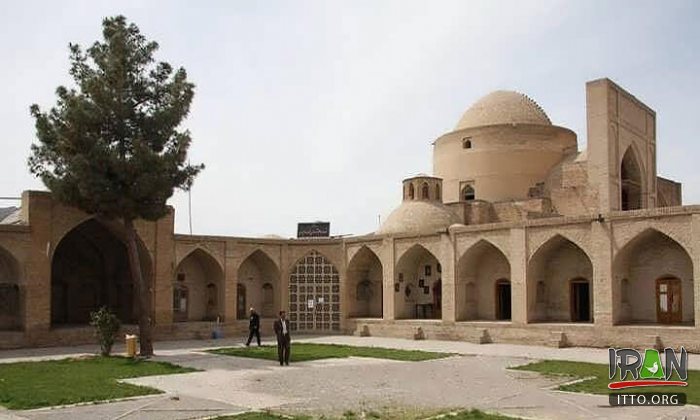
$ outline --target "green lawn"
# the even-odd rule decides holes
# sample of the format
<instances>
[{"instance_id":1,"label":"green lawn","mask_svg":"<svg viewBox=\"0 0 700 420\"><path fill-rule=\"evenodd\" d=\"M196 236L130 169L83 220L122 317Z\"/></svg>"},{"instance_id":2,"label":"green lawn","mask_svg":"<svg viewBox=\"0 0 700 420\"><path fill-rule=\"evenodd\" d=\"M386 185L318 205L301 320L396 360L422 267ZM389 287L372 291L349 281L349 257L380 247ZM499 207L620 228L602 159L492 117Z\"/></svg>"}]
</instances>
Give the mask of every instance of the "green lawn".
<instances>
[{"instance_id":1,"label":"green lawn","mask_svg":"<svg viewBox=\"0 0 700 420\"><path fill-rule=\"evenodd\" d=\"M366 357L406 361L420 361L444 358L452 355L447 353L440 353L411 350L404 350L370 347L360 347L340 345L308 343L292 343L290 362L299 362L331 358ZM209 350L209 352L215 354L271 360L278 361L277 346L269 346L255 347L246 347L226 348Z\"/></svg>"},{"instance_id":2,"label":"green lawn","mask_svg":"<svg viewBox=\"0 0 700 420\"><path fill-rule=\"evenodd\" d=\"M700 385L692 385L700 380L700 371L688 370L688 387L656 387L634 388L613 391L606 388L610 382L607 365L579 362L547 360L513 368L519 370L539 372L546 375L565 376L575 379L589 377L595 377L592 379L569 385L560 386L559 389L563 391L578 392L597 394L607 394L613 392L637 393L644 392L681 392L687 394L687 403L700 405ZM678 380L677 374L674 370L673 380Z\"/></svg>"},{"instance_id":3,"label":"green lawn","mask_svg":"<svg viewBox=\"0 0 700 420\"><path fill-rule=\"evenodd\" d=\"M408 413L403 411L395 413L380 413L372 412L362 415L348 411L344 415L336 417L320 416L290 416L282 415L266 412L253 412L230 416L218 417L213 420L308 420L314 418L324 419L351 420L361 419L376 420L419 420L432 419L436 418L454 420L514 420L514 417L509 417L489 414L479 410L466 410L458 412L445 414L439 413L426 414Z\"/></svg>"},{"instance_id":4,"label":"green lawn","mask_svg":"<svg viewBox=\"0 0 700 420\"><path fill-rule=\"evenodd\" d=\"M27 409L84 402L99 401L135 396L162 393L156 389L117 382L118 379L189 372L196 370L165 363L134 360L121 357L87 357L49 361L0 364L0 404L10 409Z\"/></svg>"}]
</instances>

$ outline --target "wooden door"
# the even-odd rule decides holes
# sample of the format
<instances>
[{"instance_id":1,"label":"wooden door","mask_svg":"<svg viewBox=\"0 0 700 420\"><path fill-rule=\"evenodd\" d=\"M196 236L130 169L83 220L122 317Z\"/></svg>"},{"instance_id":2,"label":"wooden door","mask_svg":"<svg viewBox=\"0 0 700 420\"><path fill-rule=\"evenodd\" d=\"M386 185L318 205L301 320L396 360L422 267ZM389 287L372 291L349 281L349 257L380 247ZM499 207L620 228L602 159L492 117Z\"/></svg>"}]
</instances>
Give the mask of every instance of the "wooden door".
<instances>
[{"instance_id":1,"label":"wooden door","mask_svg":"<svg viewBox=\"0 0 700 420\"><path fill-rule=\"evenodd\" d=\"M660 323L669 324L682 322L682 300L681 283L680 279L674 278L662 278L656 280L656 293L657 321Z\"/></svg>"}]
</instances>

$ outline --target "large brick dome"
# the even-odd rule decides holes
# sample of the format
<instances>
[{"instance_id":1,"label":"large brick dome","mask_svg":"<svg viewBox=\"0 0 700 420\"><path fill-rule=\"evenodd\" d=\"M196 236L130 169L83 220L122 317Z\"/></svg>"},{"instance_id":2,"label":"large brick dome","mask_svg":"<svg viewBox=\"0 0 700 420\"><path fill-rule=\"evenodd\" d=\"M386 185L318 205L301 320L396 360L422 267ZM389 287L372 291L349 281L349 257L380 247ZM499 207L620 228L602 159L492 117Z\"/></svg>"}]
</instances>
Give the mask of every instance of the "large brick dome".
<instances>
[{"instance_id":1,"label":"large brick dome","mask_svg":"<svg viewBox=\"0 0 700 420\"><path fill-rule=\"evenodd\" d=\"M456 126L455 131L469 128L507 124L518 124L551 125L551 121L542 108L533 100L527 96L518 92L501 90L493 92L481 98L475 103L465 112Z\"/></svg>"}]
</instances>

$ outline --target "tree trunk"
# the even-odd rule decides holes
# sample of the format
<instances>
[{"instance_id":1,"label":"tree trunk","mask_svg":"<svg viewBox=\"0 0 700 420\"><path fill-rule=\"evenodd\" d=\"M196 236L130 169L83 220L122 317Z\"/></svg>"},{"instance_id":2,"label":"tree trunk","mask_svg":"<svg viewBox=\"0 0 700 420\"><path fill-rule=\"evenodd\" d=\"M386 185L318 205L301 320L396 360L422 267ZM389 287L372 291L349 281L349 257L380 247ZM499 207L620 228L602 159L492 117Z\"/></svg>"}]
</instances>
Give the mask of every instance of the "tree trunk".
<instances>
[{"instance_id":1,"label":"tree trunk","mask_svg":"<svg viewBox=\"0 0 700 420\"><path fill-rule=\"evenodd\" d=\"M136 291L139 313L139 330L140 356L153 356L151 313L151 290L147 281L143 277L137 243L137 235L132 220L125 219L124 224L126 229L127 249L129 260L129 266L133 283L136 285Z\"/></svg>"}]
</instances>

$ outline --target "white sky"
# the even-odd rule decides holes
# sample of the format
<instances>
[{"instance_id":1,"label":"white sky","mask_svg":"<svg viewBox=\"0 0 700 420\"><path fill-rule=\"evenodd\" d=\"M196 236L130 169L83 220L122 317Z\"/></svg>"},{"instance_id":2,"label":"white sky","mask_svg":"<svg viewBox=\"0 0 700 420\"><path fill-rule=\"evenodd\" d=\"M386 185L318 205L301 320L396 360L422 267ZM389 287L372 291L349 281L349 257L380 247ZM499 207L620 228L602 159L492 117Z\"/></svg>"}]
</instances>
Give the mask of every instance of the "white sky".
<instances>
[{"instance_id":1,"label":"white sky","mask_svg":"<svg viewBox=\"0 0 700 420\"><path fill-rule=\"evenodd\" d=\"M579 148L585 147L585 81L608 76L657 111L658 174L683 182L685 204L700 202L700 174L697 170L700 97L700 1L379 1L116 1L4 2L0 16L0 120L2 124L0 166L3 170L0 196L19 196L23 190L44 188L27 170L26 161L35 136L28 108L34 102L45 108L55 104L54 88L68 82L68 42L77 42L85 47L101 37L101 18L122 13L139 26L144 34L161 45L157 58L186 68L197 90L186 126L192 131L191 161L206 164L193 189L193 233L248 236L273 233L294 237L298 221L330 220L332 234L363 234L376 230L378 214L384 219L400 202L402 178L420 172L431 173L431 141L453 128L462 113L473 101L495 89L512 89L528 94L545 109L553 123L570 128L579 135ZM186 195L178 191L171 201L176 208L176 232L188 233ZM17 204L0 200L0 206Z\"/></svg>"}]
</instances>

